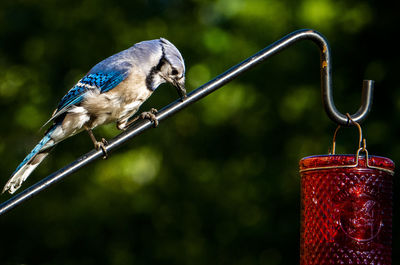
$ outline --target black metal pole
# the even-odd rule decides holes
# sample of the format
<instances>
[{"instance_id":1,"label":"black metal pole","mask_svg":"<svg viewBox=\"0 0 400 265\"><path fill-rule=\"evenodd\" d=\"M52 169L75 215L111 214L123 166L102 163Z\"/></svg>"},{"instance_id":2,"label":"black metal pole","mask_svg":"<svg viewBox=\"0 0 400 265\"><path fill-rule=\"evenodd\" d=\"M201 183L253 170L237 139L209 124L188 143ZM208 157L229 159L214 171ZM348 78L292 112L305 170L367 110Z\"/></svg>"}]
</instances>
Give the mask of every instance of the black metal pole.
<instances>
[{"instance_id":1,"label":"black metal pole","mask_svg":"<svg viewBox=\"0 0 400 265\"><path fill-rule=\"evenodd\" d=\"M164 120L223 86L246 71L295 43L301 40L311 40L319 47L320 51L322 100L327 115L335 122L341 125L349 125L349 121L347 117L336 109L333 99L332 89L331 66L331 60L330 49L327 40L317 31L306 29L293 32L272 44L203 85L189 93L187 98L183 101L177 100L162 109L156 116L159 122ZM86 165L103 156L103 150L94 150L82 156L70 164L48 176L0 205L0 215L8 211L68 176ZM143 120L112 139L106 147L106 151L109 153L130 139L153 127L153 123L147 120ZM355 121L360 123L366 118L370 110L372 102L373 86L373 81L364 81L362 96L362 103L360 108L351 118Z\"/></svg>"}]
</instances>

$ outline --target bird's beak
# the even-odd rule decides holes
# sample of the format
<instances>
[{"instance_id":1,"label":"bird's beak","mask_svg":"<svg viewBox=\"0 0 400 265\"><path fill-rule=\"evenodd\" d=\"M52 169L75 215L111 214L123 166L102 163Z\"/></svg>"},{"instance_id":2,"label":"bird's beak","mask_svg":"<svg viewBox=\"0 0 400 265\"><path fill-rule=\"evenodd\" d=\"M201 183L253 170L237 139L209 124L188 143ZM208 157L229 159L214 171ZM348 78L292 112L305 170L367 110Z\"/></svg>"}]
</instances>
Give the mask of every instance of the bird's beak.
<instances>
[{"instance_id":1,"label":"bird's beak","mask_svg":"<svg viewBox=\"0 0 400 265\"><path fill-rule=\"evenodd\" d=\"M178 93L182 100L183 100L187 97L186 93L185 84L184 86L184 81L182 82L176 81L178 82L174 82L176 83L174 84L176 88Z\"/></svg>"}]
</instances>

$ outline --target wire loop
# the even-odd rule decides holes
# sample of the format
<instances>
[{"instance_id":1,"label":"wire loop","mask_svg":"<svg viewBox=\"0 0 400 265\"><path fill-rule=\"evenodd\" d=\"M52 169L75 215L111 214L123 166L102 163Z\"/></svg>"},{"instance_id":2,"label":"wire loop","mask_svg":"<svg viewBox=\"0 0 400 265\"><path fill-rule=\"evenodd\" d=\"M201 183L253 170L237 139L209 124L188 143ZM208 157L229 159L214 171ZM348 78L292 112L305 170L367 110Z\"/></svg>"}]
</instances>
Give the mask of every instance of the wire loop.
<instances>
[{"instance_id":1,"label":"wire loop","mask_svg":"<svg viewBox=\"0 0 400 265\"><path fill-rule=\"evenodd\" d=\"M356 155L355 164L345 165L329 166L309 168L301 170L300 169L301 174L303 172L317 170L337 169L340 168L355 168L359 166L360 157L360 153L363 152L365 155L365 164L367 168L380 170L388 173L392 175L394 175L394 171L389 169L384 168L370 165L369 156L368 151L366 147L366 140L367 139L363 138L362 131L361 127L359 123L354 121L348 113L345 114L348 119L349 124L350 122L354 124L357 128L359 133L359 138L358 147L356 153ZM337 134L339 130L339 129L343 126L339 125L338 126L335 130L333 138L332 149L332 151L328 154L331 155L335 155L336 143Z\"/></svg>"}]
</instances>

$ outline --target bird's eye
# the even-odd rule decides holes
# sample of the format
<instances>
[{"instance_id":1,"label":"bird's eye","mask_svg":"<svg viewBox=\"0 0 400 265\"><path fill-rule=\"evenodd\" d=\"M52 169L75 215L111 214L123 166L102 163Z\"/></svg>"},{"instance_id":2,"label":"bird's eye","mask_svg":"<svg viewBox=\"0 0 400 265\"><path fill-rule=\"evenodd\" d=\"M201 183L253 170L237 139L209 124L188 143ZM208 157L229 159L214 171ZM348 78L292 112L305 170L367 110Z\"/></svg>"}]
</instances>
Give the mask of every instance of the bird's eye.
<instances>
[{"instance_id":1,"label":"bird's eye","mask_svg":"<svg viewBox=\"0 0 400 265\"><path fill-rule=\"evenodd\" d=\"M171 74L173 75L177 75L178 74L178 70L174 69L173 68Z\"/></svg>"}]
</instances>

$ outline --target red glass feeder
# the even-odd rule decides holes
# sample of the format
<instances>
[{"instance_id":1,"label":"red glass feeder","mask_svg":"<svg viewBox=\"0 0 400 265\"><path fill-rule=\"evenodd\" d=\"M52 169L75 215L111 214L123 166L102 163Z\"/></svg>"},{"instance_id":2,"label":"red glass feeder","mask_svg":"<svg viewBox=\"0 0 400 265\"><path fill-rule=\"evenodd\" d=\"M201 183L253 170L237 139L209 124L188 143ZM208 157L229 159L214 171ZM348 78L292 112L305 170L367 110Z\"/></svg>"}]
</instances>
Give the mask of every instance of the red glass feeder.
<instances>
[{"instance_id":1,"label":"red glass feeder","mask_svg":"<svg viewBox=\"0 0 400 265\"><path fill-rule=\"evenodd\" d=\"M301 186L301 226L300 265L317 264L368 264L391 265L392 224L392 177L394 173L394 162L386 157L368 156L364 141L364 147L360 147L355 155L322 155L303 158L300 162ZM359 127L361 140L361 128Z\"/></svg>"}]
</instances>

